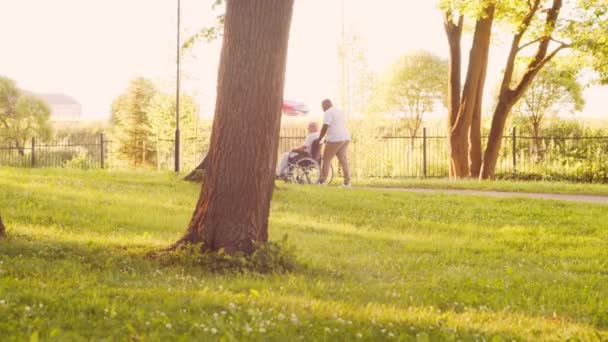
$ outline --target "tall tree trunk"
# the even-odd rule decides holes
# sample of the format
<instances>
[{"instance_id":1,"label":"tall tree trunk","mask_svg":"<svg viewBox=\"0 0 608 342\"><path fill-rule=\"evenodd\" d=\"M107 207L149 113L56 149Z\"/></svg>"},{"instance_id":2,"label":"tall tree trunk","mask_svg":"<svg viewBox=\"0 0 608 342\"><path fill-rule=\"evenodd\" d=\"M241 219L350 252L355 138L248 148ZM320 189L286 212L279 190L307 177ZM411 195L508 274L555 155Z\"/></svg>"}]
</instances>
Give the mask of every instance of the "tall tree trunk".
<instances>
[{"instance_id":1,"label":"tall tree trunk","mask_svg":"<svg viewBox=\"0 0 608 342\"><path fill-rule=\"evenodd\" d=\"M464 17L460 16L457 23L454 23L451 12L445 12L444 26L449 45L450 54L449 59L448 90L448 129L450 130L455 124L458 114L460 101L461 83L461 41ZM451 178L455 176L454 165L450 158L450 171L449 173Z\"/></svg>"},{"instance_id":2,"label":"tall tree trunk","mask_svg":"<svg viewBox=\"0 0 608 342\"><path fill-rule=\"evenodd\" d=\"M487 52L489 48L490 40L495 8L495 5L491 2L486 9L486 15L477 20L472 46L470 52L469 62L466 79L463 89L458 112L456 118L449 119L450 125L449 135L450 149L450 156L453 173L453 177L458 178L470 177L469 152L469 137L473 116L477 103L480 86L483 87L484 81L480 78L485 77L485 68L484 63L487 64Z\"/></svg>"},{"instance_id":3,"label":"tall tree trunk","mask_svg":"<svg viewBox=\"0 0 608 342\"><path fill-rule=\"evenodd\" d=\"M194 213L186 233L176 246L183 243L202 243L202 250L223 250L227 253L243 252L252 253L255 243L268 241L268 220L274 181L274 173L277 156L289 32L294 0L227 0L224 33L218 79L216 107L209 152L209 164L204 185Z\"/></svg>"},{"instance_id":4,"label":"tall tree trunk","mask_svg":"<svg viewBox=\"0 0 608 342\"><path fill-rule=\"evenodd\" d=\"M507 93L499 98L499 101L494 112L490 132L485 150L482 168L482 172L479 178L486 179L494 177L494 172L498 157L502 144L504 128L508 115L516 101L517 101L512 93Z\"/></svg>"},{"instance_id":5,"label":"tall tree trunk","mask_svg":"<svg viewBox=\"0 0 608 342\"><path fill-rule=\"evenodd\" d=\"M481 68L481 73L478 81L475 105L472 115L471 125L469 133L469 145L470 143L469 154L470 170L471 176L475 178L479 177L482 163L482 152L481 129L483 102L483 96L485 85L489 55L489 40L488 44L484 46L483 57L482 62L479 67Z\"/></svg>"},{"instance_id":6,"label":"tall tree trunk","mask_svg":"<svg viewBox=\"0 0 608 342\"><path fill-rule=\"evenodd\" d=\"M0 215L0 238L5 237L6 235L6 230L2 220L2 218Z\"/></svg>"}]
</instances>

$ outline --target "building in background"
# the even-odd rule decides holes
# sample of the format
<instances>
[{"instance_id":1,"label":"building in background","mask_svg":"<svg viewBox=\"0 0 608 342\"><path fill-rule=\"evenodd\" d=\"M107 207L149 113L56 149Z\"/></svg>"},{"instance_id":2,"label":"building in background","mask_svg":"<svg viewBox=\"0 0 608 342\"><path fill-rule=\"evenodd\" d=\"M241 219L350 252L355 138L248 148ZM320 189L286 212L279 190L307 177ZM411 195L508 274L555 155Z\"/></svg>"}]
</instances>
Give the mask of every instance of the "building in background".
<instances>
[{"instance_id":1,"label":"building in background","mask_svg":"<svg viewBox=\"0 0 608 342\"><path fill-rule=\"evenodd\" d=\"M51 110L51 121L56 122L67 122L82 121L82 106L78 101L68 95L57 93L37 93L35 95L45 101L49 106Z\"/></svg>"}]
</instances>

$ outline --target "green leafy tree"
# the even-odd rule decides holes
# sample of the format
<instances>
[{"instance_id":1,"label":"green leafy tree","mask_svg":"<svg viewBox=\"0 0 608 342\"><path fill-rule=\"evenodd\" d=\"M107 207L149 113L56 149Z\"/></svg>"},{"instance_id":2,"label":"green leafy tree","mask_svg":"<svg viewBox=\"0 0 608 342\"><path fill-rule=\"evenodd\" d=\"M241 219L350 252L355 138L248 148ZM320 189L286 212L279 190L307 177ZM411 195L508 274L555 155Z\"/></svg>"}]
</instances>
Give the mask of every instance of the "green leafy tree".
<instances>
[{"instance_id":1,"label":"green leafy tree","mask_svg":"<svg viewBox=\"0 0 608 342\"><path fill-rule=\"evenodd\" d=\"M135 78L129 85L125 92L116 99L112 106L112 114L113 134L117 143L117 150L118 158L129 163L134 166L143 166L151 164L155 161L154 146L150 124L148 116L148 110L152 100L158 91L152 82L144 78Z\"/></svg>"},{"instance_id":2,"label":"green leafy tree","mask_svg":"<svg viewBox=\"0 0 608 342\"><path fill-rule=\"evenodd\" d=\"M175 119L175 96L171 94L159 92L152 99L149 105L146 109L150 125L150 131L154 146L156 157L157 168L161 168L166 161L173 158L174 145ZM197 135L197 119L198 107L192 97L187 95L180 95L180 121L181 139L180 143L183 148L183 154L186 155L193 152L194 146Z\"/></svg>"},{"instance_id":3,"label":"green leafy tree","mask_svg":"<svg viewBox=\"0 0 608 342\"><path fill-rule=\"evenodd\" d=\"M540 143L539 138L543 124L548 115L552 113L567 110L571 112L581 111L584 107L583 88L578 79L578 71L576 66L569 65L553 61L548 64L538 75L527 91L514 107L514 112L522 123L526 126L526 130L530 132L537 142Z\"/></svg>"},{"instance_id":4,"label":"green leafy tree","mask_svg":"<svg viewBox=\"0 0 608 342\"><path fill-rule=\"evenodd\" d=\"M418 133L425 113L432 112L438 104L443 105L446 100L446 87L448 71L448 61L425 51L420 51L403 56L396 61L381 80L371 106L375 112L396 112L403 115L402 122L411 137L415 137Z\"/></svg>"},{"instance_id":5,"label":"green leafy tree","mask_svg":"<svg viewBox=\"0 0 608 342\"><path fill-rule=\"evenodd\" d=\"M0 139L14 143L22 156L27 141L32 138L39 138L43 140L48 140L51 136L50 114L51 112L49 106L41 99L33 95L24 94L19 90L14 81L4 77L0 77Z\"/></svg>"}]
</instances>

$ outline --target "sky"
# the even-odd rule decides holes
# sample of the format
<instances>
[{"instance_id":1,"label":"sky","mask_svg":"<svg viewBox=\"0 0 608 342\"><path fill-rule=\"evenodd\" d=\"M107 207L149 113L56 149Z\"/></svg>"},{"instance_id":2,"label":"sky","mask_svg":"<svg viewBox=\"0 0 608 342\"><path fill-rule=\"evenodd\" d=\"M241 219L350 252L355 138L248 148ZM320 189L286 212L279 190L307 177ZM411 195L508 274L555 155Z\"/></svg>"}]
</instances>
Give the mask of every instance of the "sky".
<instances>
[{"instance_id":1,"label":"sky","mask_svg":"<svg viewBox=\"0 0 608 342\"><path fill-rule=\"evenodd\" d=\"M38 92L65 93L77 99L83 105L83 115L88 118L108 118L112 101L127 87L129 80L139 76L150 78L168 91L174 86L175 78L177 0L0 0L0 41L2 45L0 56L0 74L14 79L22 89ZM398 56L413 50L427 50L437 55L447 58L447 44L442 24L442 16L434 0L374 0L373 4L368 0L344 0L344 28L360 36L372 69L381 74ZM322 98L335 96L341 69L338 61L337 48L342 32L342 0L296 0L291 31L285 90L285 98L305 101L314 112ZM220 41L209 44L200 44L186 53L182 60L183 90L197 98L202 116L209 117L213 112L220 47ZM182 0L182 39L190 36L200 28L213 23L215 13L211 9L212 0ZM595 87L586 92L587 105L582 116L608 118L607 100L608 87ZM491 49L488 88L493 86L504 62L504 46Z\"/></svg>"}]
</instances>

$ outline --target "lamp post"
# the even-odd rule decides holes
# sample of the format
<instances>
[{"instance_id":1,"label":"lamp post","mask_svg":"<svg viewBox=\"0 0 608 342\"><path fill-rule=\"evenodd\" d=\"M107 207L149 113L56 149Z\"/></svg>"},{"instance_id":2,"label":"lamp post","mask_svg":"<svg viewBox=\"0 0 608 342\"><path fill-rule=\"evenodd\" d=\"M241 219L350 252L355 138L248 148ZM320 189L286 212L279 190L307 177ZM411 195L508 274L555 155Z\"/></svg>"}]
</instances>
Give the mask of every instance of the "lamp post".
<instances>
[{"instance_id":1,"label":"lamp post","mask_svg":"<svg viewBox=\"0 0 608 342\"><path fill-rule=\"evenodd\" d=\"M176 55L177 53L176 62L176 118L175 141L175 171L177 174L180 170L180 115L179 117L180 109L180 34L181 4L181 0L177 0L177 38Z\"/></svg>"}]
</instances>

